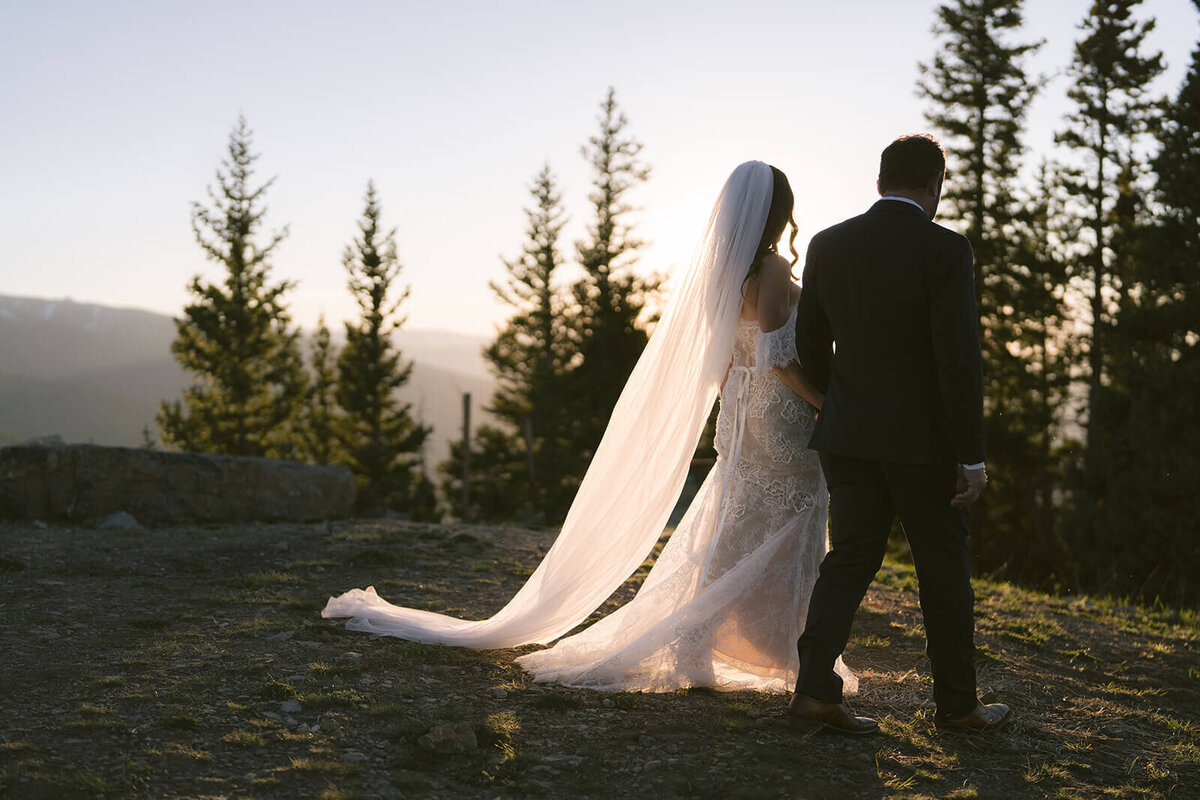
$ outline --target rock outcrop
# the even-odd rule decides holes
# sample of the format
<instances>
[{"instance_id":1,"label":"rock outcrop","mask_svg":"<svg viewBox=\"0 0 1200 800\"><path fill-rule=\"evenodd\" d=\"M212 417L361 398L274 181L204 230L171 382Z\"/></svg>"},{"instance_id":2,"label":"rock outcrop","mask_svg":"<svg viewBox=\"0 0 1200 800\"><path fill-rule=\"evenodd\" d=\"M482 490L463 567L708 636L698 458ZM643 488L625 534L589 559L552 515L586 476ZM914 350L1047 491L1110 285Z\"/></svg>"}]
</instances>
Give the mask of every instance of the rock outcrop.
<instances>
[{"instance_id":1,"label":"rock outcrop","mask_svg":"<svg viewBox=\"0 0 1200 800\"><path fill-rule=\"evenodd\" d=\"M178 453L144 449L87 445L27 444L0 448L0 517L87 522L122 511L144 524L188 522L279 521L305 521L345 517L351 512L355 490L352 475L345 467L319 466L275 459Z\"/></svg>"}]
</instances>

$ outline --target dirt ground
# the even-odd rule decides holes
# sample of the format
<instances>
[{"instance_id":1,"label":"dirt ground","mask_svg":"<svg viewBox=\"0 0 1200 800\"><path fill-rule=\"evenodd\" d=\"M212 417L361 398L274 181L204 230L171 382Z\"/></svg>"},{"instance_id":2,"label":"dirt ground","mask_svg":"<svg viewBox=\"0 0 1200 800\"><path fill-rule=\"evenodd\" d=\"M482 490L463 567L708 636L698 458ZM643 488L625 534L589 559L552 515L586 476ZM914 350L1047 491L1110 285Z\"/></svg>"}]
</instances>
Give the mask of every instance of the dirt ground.
<instances>
[{"instance_id":1,"label":"dirt ground","mask_svg":"<svg viewBox=\"0 0 1200 800\"><path fill-rule=\"evenodd\" d=\"M1200 797L1200 622L1198 615L1030 593L1004 584L977 582L980 685L1016 708L1010 726L991 737L936 733L929 722L929 679L912 569L898 562L886 565L860 612L846 659L863 680L854 710L880 718L882 734L860 738L797 734L778 725L785 697L697 690L657 695L600 693L532 685L512 661L518 651L475 651L419 645L351 632L318 616L328 595L371 584L389 600L469 617L484 617L503 605L531 571L554 534L516 529L354 520L319 524L184 526L128 531L0 523L0 795L6 798L135 797L515 798L520 797L849 798ZM430 752L420 740L439 724L455 726L477 746L458 753ZM600 612L630 596L645 567Z\"/></svg>"}]
</instances>

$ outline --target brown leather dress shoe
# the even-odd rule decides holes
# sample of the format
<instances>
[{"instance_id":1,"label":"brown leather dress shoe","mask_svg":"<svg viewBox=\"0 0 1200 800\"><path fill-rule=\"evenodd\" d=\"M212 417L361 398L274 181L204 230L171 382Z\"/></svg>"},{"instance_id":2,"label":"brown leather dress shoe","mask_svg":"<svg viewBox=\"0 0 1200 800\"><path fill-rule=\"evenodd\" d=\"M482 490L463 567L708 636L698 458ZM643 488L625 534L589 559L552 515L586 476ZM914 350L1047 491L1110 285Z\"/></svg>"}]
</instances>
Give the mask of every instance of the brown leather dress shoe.
<instances>
[{"instance_id":1,"label":"brown leather dress shoe","mask_svg":"<svg viewBox=\"0 0 1200 800\"><path fill-rule=\"evenodd\" d=\"M880 729L875 719L853 716L845 703L833 703L822 701L801 693L795 693L785 715L785 723L788 727L804 731L813 731L825 729L845 734L860 735L875 733Z\"/></svg>"},{"instance_id":2,"label":"brown leather dress shoe","mask_svg":"<svg viewBox=\"0 0 1200 800\"><path fill-rule=\"evenodd\" d=\"M981 732L994 730L1002 726L1007 720L1011 712L1007 705L1000 703L987 704L977 703L976 707L966 715L959 717L951 717L944 715L934 714L934 726L940 730L951 730Z\"/></svg>"}]
</instances>

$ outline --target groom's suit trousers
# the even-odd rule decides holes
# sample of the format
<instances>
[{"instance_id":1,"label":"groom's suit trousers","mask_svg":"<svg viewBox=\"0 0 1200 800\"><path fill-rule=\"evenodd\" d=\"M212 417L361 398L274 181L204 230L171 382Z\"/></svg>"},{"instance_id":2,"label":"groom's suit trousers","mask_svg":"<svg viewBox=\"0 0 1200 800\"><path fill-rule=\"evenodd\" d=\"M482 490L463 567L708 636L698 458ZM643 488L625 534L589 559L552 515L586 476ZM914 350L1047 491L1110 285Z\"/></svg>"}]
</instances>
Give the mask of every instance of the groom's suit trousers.
<instances>
[{"instance_id":1,"label":"groom's suit trousers","mask_svg":"<svg viewBox=\"0 0 1200 800\"><path fill-rule=\"evenodd\" d=\"M892 521L898 515L911 549L918 577L920 597L934 682L934 696L939 712L955 715L971 711L977 702L974 664L974 596L970 581L967 510L950 507L956 484L956 466L887 463L822 453L821 459L830 492L831 548L821 565L804 630L797 644L801 659L796 690L828 702L842 702L842 681L833 668L847 643L854 613L883 561Z\"/></svg>"}]
</instances>

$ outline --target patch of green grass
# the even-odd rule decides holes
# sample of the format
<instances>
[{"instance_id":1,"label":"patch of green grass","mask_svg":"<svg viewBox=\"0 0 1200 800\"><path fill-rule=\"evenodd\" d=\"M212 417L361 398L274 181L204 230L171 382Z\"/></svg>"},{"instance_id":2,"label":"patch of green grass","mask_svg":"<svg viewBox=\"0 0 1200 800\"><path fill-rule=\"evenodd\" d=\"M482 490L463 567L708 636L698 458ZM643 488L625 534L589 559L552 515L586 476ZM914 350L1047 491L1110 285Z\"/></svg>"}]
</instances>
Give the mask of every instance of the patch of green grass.
<instances>
[{"instance_id":1,"label":"patch of green grass","mask_svg":"<svg viewBox=\"0 0 1200 800\"><path fill-rule=\"evenodd\" d=\"M479 737L481 747L493 747L499 752L500 760L493 768L483 770L482 777L488 782L506 784L513 782L527 769L533 765L532 760L518 748L516 737L521 729L519 719L510 711L489 715L486 719L482 733Z\"/></svg>"},{"instance_id":2,"label":"patch of green grass","mask_svg":"<svg viewBox=\"0 0 1200 800\"><path fill-rule=\"evenodd\" d=\"M290 764L292 769L308 775L345 775L360 771L361 765L329 758L292 758Z\"/></svg>"},{"instance_id":3,"label":"patch of green grass","mask_svg":"<svg viewBox=\"0 0 1200 800\"><path fill-rule=\"evenodd\" d=\"M296 689L289 684L278 680L270 680L259 685L254 693L264 700L280 700L299 699L301 695Z\"/></svg>"},{"instance_id":4,"label":"patch of green grass","mask_svg":"<svg viewBox=\"0 0 1200 800\"><path fill-rule=\"evenodd\" d=\"M299 694L297 698L307 710L324 710L341 707L348 708L357 708L364 703L365 699L360 693L352 689L344 688L334 688Z\"/></svg>"},{"instance_id":5,"label":"patch of green grass","mask_svg":"<svg viewBox=\"0 0 1200 800\"><path fill-rule=\"evenodd\" d=\"M114 731L124 729L125 725L121 720L109 717L94 717L84 719L69 721L63 725L65 729L78 732L91 732Z\"/></svg>"},{"instance_id":6,"label":"patch of green grass","mask_svg":"<svg viewBox=\"0 0 1200 800\"><path fill-rule=\"evenodd\" d=\"M346 660L333 664L322 661L310 662L308 665L309 669L318 677L326 678L336 676L346 676L357 675L362 671L357 661Z\"/></svg>"},{"instance_id":7,"label":"patch of green grass","mask_svg":"<svg viewBox=\"0 0 1200 800\"><path fill-rule=\"evenodd\" d=\"M254 748L261 747L266 745L266 739L259 733L253 731L239 730L235 730L222 736L221 740L227 743L238 747L247 748Z\"/></svg>"},{"instance_id":8,"label":"patch of green grass","mask_svg":"<svg viewBox=\"0 0 1200 800\"><path fill-rule=\"evenodd\" d=\"M977 664L999 664L1003 663L1003 659L995 655L986 644L981 644L976 646L975 655L975 660Z\"/></svg>"},{"instance_id":9,"label":"patch of green grass","mask_svg":"<svg viewBox=\"0 0 1200 800\"><path fill-rule=\"evenodd\" d=\"M753 728L754 724L753 720L747 717L742 716L734 717L723 716L718 718L714 721L714 725L717 729L732 733L743 733Z\"/></svg>"},{"instance_id":10,"label":"patch of green grass","mask_svg":"<svg viewBox=\"0 0 1200 800\"><path fill-rule=\"evenodd\" d=\"M1091 654L1090 648L1085 647L1074 649L1064 649L1056 651L1058 655L1067 659L1068 663L1074 663L1077 661L1084 661L1094 663L1098 662L1097 658Z\"/></svg>"},{"instance_id":11,"label":"patch of green grass","mask_svg":"<svg viewBox=\"0 0 1200 800\"><path fill-rule=\"evenodd\" d=\"M1003 638L1018 642L1034 649L1041 649L1047 644L1047 637L1033 626L1018 622L1012 622L1001 625L998 633Z\"/></svg>"},{"instance_id":12,"label":"patch of green grass","mask_svg":"<svg viewBox=\"0 0 1200 800\"><path fill-rule=\"evenodd\" d=\"M168 742L163 745L163 753L184 756L199 762L208 762L212 760L211 754L196 747L186 744L175 742Z\"/></svg>"},{"instance_id":13,"label":"patch of green grass","mask_svg":"<svg viewBox=\"0 0 1200 800\"><path fill-rule=\"evenodd\" d=\"M875 575L875 581L882 586L914 594L918 592L918 585L915 570L912 566L893 562L886 562Z\"/></svg>"},{"instance_id":14,"label":"patch of green grass","mask_svg":"<svg viewBox=\"0 0 1200 800\"><path fill-rule=\"evenodd\" d=\"M352 800L361 796L359 792L345 787L341 787L330 784L325 787L318 796L320 800Z\"/></svg>"},{"instance_id":15,"label":"patch of green grass","mask_svg":"<svg viewBox=\"0 0 1200 800\"><path fill-rule=\"evenodd\" d=\"M884 638L872 635L855 635L852 640L856 645L866 648L885 648L891 646L891 641Z\"/></svg>"},{"instance_id":16,"label":"patch of green grass","mask_svg":"<svg viewBox=\"0 0 1200 800\"><path fill-rule=\"evenodd\" d=\"M1023 773L1023 777L1028 783L1037 784L1047 781L1062 783L1070 780L1070 772L1060 762L1053 762L1035 761L1031 759L1027 761L1027 766Z\"/></svg>"},{"instance_id":17,"label":"patch of green grass","mask_svg":"<svg viewBox=\"0 0 1200 800\"><path fill-rule=\"evenodd\" d=\"M1123 696L1140 698L1157 697L1165 695L1166 690L1162 688L1154 687L1139 688L1131 686L1122 685L1114 682L1109 682L1098 687L1099 692L1112 696Z\"/></svg>"}]
</instances>

